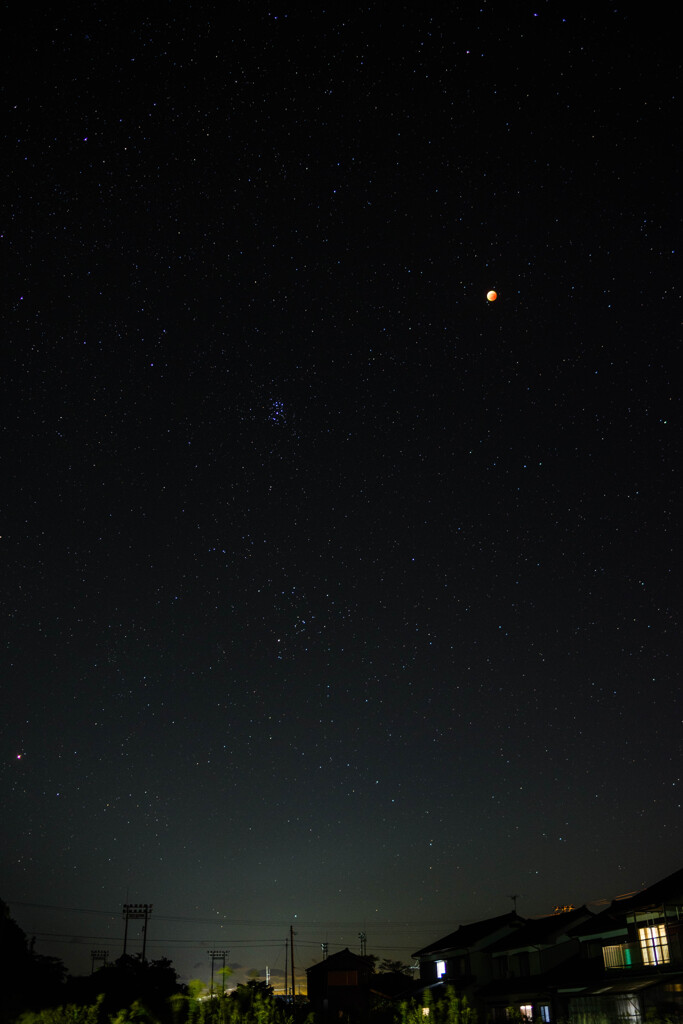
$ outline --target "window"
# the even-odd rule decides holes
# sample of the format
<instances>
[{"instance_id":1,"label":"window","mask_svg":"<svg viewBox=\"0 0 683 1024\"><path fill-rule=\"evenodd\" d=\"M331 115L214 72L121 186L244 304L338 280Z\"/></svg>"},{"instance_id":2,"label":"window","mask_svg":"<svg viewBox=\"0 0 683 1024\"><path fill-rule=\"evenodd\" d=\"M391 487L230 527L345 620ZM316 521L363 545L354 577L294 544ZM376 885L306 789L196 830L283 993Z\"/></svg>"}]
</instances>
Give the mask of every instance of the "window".
<instances>
[{"instance_id":1,"label":"window","mask_svg":"<svg viewBox=\"0 0 683 1024\"><path fill-rule=\"evenodd\" d=\"M344 970L333 970L328 972L327 978L328 986L333 987L358 986L358 972L354 970L342 971Z\"/></svg>"},{"instance_id":2,"label":"window","mask_svg":"<svg viewBox=\"0 0 683 1024\"><path fill-rule=\"evenodd\" d=\"M523 1004L519 1006L519 1010L522 1021L531 1022L533 1019L533 1004Z\"/></svg>"},{"instance_id":3,"label":"window","mask_svg":"<svg viewBox=\"0 0 683 1024\"><path fill-rule=\"evenodd\" d=\"M638 996L634 994L625 994L615 996L615 1005L617 1020L623 1024L638 1024L641 1020L640 1006Z\"/></svg>"},{"instance_id":4,"label":"window","mask_svg":"<svg viewBox=\"0 0 683 1024\"><path fill-rule=\"evenodd\" d=\"M550 1006L547 1004L541 1004L538 1009L539 1013L539 1017L540 1021L544 1024L549 1024L550 1020Z\"/></svg>"},{"instance_id":5,"label":"window","mask_svg":"<svg viewBox=\"0 0 683 1024\"><path fill-rule=\"evenodd\" d=\"M436 973L437 979L444 977L446 974L446 963L444 960L436 961Z\"/></svg>"},{"instance_id":6,"label":"window","mask_svg":"<svg viewBox=\"0 0 683 1024\"><path fill-rule=\"evenodd\" d=\"M638 929L639 940L644 964L652 966L670 962L669 949L665 924Z\"/></svg>"},{"instance_id":7,"label":"window","mask_svg":"<svg viewBox=\"0 0 683 1024\"><path fill-rule=\"evenodd\" d=\"M570 997L569 1004L569 1018L572 1024L593 1024L593 1022L607 1019L605 1012L605 1007L600 996L592 996L584 997L580 996L578 997Z\"/></svg>"}]
</instances>

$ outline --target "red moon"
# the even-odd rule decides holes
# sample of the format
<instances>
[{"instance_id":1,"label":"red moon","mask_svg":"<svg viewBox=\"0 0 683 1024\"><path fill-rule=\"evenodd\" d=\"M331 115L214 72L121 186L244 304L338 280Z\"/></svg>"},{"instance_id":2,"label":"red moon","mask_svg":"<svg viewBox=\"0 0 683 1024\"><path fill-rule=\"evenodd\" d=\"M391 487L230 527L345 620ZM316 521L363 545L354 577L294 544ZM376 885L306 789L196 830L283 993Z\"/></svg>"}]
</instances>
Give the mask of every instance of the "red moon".
<instances>
[{"instance_id":1,"label":"red moon","mask_svg":"<svg viewBox=\"0 0 683 1024\"><path fill-rule=\"evenodd\" d=\"M494 290L490 290L489 292L488 290L486 297L489 302L493 302L496 301L497 297L497 292Z\"/></svg>"}]
</instances>

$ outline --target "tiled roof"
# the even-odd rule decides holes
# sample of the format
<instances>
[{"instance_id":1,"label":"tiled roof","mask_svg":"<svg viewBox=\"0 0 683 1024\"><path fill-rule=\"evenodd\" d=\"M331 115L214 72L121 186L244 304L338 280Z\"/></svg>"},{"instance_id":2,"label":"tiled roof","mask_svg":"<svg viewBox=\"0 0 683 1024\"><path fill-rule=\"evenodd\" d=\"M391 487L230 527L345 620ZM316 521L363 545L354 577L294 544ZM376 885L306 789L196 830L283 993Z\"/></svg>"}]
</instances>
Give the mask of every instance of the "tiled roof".
<instances>
[{"instance_id":1,"label":"tiled roof","mask_svg":"<svg viewBox=\"0 0 683 1024\"><path fill-rule=\"evenodd\" d=\"M332 970L348 970L365 969L370 972L370 965L366 958L354 953L347 948L332 954L325 959L307 968L307 972L312 971L317 971L321 969Z\"/></svg>"},{"instance_id":2,"label":"tiled roof","mask_svg":"<svg viewBox=\"0 0 683 1024\"><path fill-rule=\"evenodd\" d=\"M554 944L557 938L567 933L569 929L583 921L588 921L595 916L584 906L562 913L550 915L537 919L528 920L523 926L509 935L503 937L487 948L490 952L495 952Z\"/></svg>"},{"instance_id":3,"label":"tiled roof","mask_svg":"<svg viewBox=\"0 0 683 1024\"><path fill-rule=\"evenodd\" d=\"M453 951L460 949L470 949L506 927L520 927L525 924L525 919L520 917L516 913L512 912L501 916L461 926L455 931L419 950L412 955L416 957L438 952Z\"/></svg>"}]
</instances>

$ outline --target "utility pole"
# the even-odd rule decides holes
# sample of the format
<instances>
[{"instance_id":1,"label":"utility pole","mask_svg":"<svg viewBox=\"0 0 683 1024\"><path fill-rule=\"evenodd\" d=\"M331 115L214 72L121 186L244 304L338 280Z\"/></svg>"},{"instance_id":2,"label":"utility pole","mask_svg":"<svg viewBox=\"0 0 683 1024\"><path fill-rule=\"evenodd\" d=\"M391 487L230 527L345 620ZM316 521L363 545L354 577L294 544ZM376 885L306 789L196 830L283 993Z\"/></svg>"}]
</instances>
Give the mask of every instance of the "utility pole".
<instances>
[{"instance_id":1,"label":"utility pole","mask_svg":"<svg viewBox=\"0 0 683 1024\"><path fill-rule=\"evenodd\" d=\"M147 933L148 920L153 908L153 904L133 904L125 903L123 906L123 914L125 919L123 956L125 956L127 948L128 926L129 919L144 919L143 932L142 963L146 963L145 955L146 951Z\"/></svg>"},{"instance_id":2,"label":"utility pole","mask_svg":"<svg viewBox=\"0 0 683 1024\"><path fill-rule=\"evenodd\" d=\"M321 943L321 947L322 955L323 959L327 959L328 953L328 942L323 942Z\"/></svg>"},{"instance_id":3,"label":"utility pole","mask_svg":"<svg viewBox=\"0 0 683 1024\"><path fill-rule=\"evenodd\" d=\"M143 929L142 961L143 965L146 963L146 948L147 938L148 922L152 907L151 904L145 906L144 922Z\"/></svg>"},{"instance_id":4,"label":"utility pole","mask_svg":"<svg viewBox=\"0 0 683 1024\"><path fill-rule=\"evenodd\" d=\"M226 958L229 954L230 950L221 949L219 950L211 950L207 951L211 959L211 978L210 993L212 997L213 995L214 963L217 959L222 961L222 988L221 986L222 996L225 992L225 974Z\"/></svg>"},{"instance_id":5,"label":"utility pole","mask_svg":"<svg viewBox=\"0 0 683 1024\"><path fill-rule=\"evenodd\" d=\"M103 965L106 965L109 952L108 950L93 949L91 952L91 974L94 974L95 963L101 961Z\"/></svg>"},{"instance_id":6,"label":"utility pole","mask_svg":"<svg viewBox=\"0 0 683 1024\"><path fill-rule=\"evenodd\" d=\"M367 937L365 931L358 932L358 937L360 941L360 955L365 957L367 946Z\"/></svg>"},{"instance_id":7,"label":"utility pole","mask_svg":"<svg viewBox=\"0 0 683 1024\"><path fill-rule=\"evenodd\" d=\"M295 984L294 948L294 931L293 926L290 926L291 967L291 978L292 1000L293 1004L296 993Z\"/></svg>"}]
</instances>

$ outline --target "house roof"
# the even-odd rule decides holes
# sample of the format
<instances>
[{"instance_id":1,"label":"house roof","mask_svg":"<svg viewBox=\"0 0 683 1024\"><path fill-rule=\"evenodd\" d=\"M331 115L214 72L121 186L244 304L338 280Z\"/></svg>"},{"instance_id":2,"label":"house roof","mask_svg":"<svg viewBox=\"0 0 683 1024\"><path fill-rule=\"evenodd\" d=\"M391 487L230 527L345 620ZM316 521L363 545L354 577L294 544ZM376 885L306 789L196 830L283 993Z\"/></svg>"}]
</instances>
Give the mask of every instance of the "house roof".
<instances>
[{"instance_id":1,"label":"house roof","mask_svg":"<svg viewBox=\"0 0 683 1024\"><path fill-rule=\"evenodd\" d=\"M580 938L603 937L614 937L627 934L626 916L635 912L658 908L668 903L683 903L683 868L637 893L623 897L618 897L605 909L591 918L578 923L569 929L569 935Z\"/></svg>"},{"instance_id":2,"label":"house roof","mask_svg":"<svg viewBox=\"0 0 683 1024\"><path fill-rule=\"evenodd\" d=\"M485 940L490 939L492 942L501 930L518 928L525 924L525 919L513 912L501 916L461 926L455 931L417 951L413 956L417 957L441 952L471 949L476 946L489 945Z\"/></svg>"},{"instance_id":3,"label":"house roof","mask_svg":"<svg viewBox=\"0 0 683 1024\"><path fill-rule=\"evenodd\" d=\"M615 899L611 905L610 909L619 913L629 913L639 910L645 910L661 906L666 903L683 903L683 869L681 869L635 894L627 897Z\"/></svg>"},{"instance_id":4,"label":"house roof","mask_svg":"<svg viewBox=\"0 0 683 1024\"><path fill-rule=\"evenodd\" d=\"M613 910L613 905L603 911L575 924L568 929L568 934L573 937L580 938L603 937L612 937L625 934L627 930L624 918Z\"/></svg>"},{"instance_id":5,"label":"house roof","mask_svg":"<svg viewBox=\"0 0 683 1024\"><path fill-rule=\"evenodd\" d=\"M323 970L357 970L364 969L371 972L370 964L367 958L354 953L347 948L332 954L325 959L305 969L307 973Z\"/></svg>"},{"instance_id":6,"label":"house roof","mask_svg":"<svg viewBox=\"0 0 683 1024\"><path fill-rule=\"evenodd\" d=\"M566 934L569 929L583 921L588 921L595 916L584 906L569 911L529 920L522 926L509 935L504 936L487 948L492 953L517 950L533 947L553 945L558 938Z\"/></svg>"}]
</instances>

